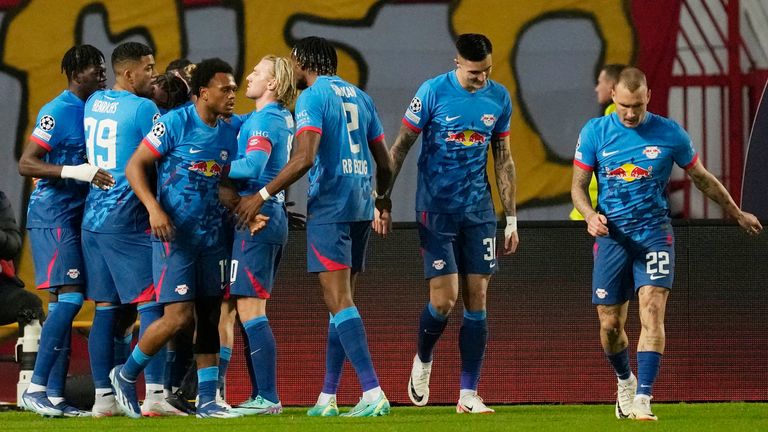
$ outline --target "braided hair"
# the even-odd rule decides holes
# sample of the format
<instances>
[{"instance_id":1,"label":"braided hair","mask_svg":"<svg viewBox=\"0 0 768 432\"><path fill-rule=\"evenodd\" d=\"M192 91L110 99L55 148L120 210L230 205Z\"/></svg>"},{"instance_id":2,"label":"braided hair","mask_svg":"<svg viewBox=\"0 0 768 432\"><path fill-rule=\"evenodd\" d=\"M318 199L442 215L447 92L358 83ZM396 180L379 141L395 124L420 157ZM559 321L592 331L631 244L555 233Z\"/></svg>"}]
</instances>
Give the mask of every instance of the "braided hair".
<instances>
[{"instance_id":1,"label":"braided hair","mask_svg":"<svg viewBox=\"0 0 768 432\"><path fill-rule=\"evenodd\" d=\"M105 58L101 51L91 45L85 44L74 46L69 49L64 55L61 62L61 72L66 74L68 80L73 80L74 76L92 66L97 66L104 62Z\"/></svg>"},{"instance_id":2,"label":"braided hair","mask_svg":"<svg viewBox=\"0 0 768 432\"><path fill-rule=\"evenodd\" d=\"M301 69L315 72L319 75L335 75L337 67L338 61L336 52L332 44L322 37L311 36L299 40L295 45L292 51L292 56L296 61Z\"/></svg>"},{"instance_id":3,"label":"braided hair","mask_svg":"<svg viewBox=\"0 0 768 432\"><path fill-rule=\"evenodd\" d=\"M172 109L185 103L189 100L189 89L185 81L175 72L166 72L166 73L158 75L154 78L154 84L165 92L167 96L165 101L155 101L165 109Z\"/></svg>"}]
</instances>

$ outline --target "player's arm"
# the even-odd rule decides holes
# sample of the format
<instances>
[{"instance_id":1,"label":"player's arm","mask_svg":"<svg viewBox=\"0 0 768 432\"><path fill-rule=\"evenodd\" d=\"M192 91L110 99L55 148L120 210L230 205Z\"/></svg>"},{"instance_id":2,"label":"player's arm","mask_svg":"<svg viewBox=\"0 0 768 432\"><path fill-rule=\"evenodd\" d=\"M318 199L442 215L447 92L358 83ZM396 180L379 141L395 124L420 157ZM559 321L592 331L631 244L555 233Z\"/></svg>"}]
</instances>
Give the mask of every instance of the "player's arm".
<instances>
[{"instance_id":1,"label":"player's arm","mask_svg":"<svg viewBox=\"0 0 768 432\"><path fill-rule=\"evenodd\" d=\"M272 143L267 137L253 136L248 141L245 156L231 162L223 171L225 175L223 176L218 189L220 202L229 210L233 212L240 201L240 197L237 191L236 186L231 179L258 179L261 175L268 161L271 154Z\"/></svg>"},{"instance_id":2,"label":"player's arm","mask_svg":"<svg viewBox=\"0 0 768 432\"><path fill-rule=\"evenodd\" d=\"M389 188L386 192L386 196L390 196L396 179L400 171L408 153L415 142L418 138L420 134L403 124L402 124L394 143L390 150L390 154L392 162L392 169L391 180Z\"/></svg>"},{"instance_id":3,"label":"player's arm","mask_svg":"<svg viewBox=\"0 0 768 432\"><path fill-rule=\"evenodd\" d=\"M587 224L588 232L593 236L605 236L609 234L607 223L607 218L593 209L591 203L588 190L592 175L592 171L583 168L574 163L572 180L571 195L574 207L583 215Z\"/></svg>"},{"instance_id":4,"label":"player's arm","mask_svg":"<svg viewBox=\"0 0 768 432\"><path fill-rule=\"evenodd\" d=\"M138 147L130 159L125 169L125 175L135 194L143 204L149 213L149 218L152 234L162 241L171 241L174 237L175 233L175 229L170 218L155 197L148 173L148 170L154 169L157 155L150 150L149 146L142 143Z\"/></svg>"},{"instance_id":5,"label":"player's arm","mask_svg":"<svg viewBox=\"0 0 768 432\"><path fill-rule=\"evenodd\" d=\"M368 146L376 163L375 216L372 225L373 231L382 236L386 236L391 230L391 218L392 202L387 192L389 191L393 173L392 168L392 160L383 135L379 139L369 142Z\"/></svg>"},{"instance_id":6,"label":"player's arm","mask_svg":"<svg viewBox=\"0 0 768 432\"><path fill-rule=\"evenodd\" d=\"M51 164L43 160L49 150L36 141L29 139L19 161L18 169L21 176L40 178L60 178L64 179L69 178L92 184L102 189L108 189L114 185L114 178L106 171L88 163L77 165L63 165L65 166Z\"/></svg>"},{"instance_id":7,"label":"player's arm","mask_svg":"<svg viewBox=\"0 0 768 432\"><path fill-rule=\"evenodd\" d=\"M249 224L252 232L258 231L259 227L252 224L258 222L257 218L265 200L270 198L273 194L286 189L302 177L312 166L319 147L321 135L313 130L305 129L295 138L296 150L284 168L278 173L276 177L257 193L253 195L243 196L235 209L235 213L240 220L240 224Z\"/></svg>"},{"instance_id":8,"label":"player's arm","mask_svg":"<svg viewBox=\"0 0 768 432\"><path fill-rule=\"evenodd\" d=\"M736 204L722 183L703 166L698 159L693 165L686 170L687 175L691 178L696 187L708 197L720 205L723 210L731 217L735 219L744 231L751 235L758 235L762 230L762 226L756 217L750 213L742 211Z\"/></svg>"},{"instance_id":9,"label":"player's arm","mask_svg":"<svg viewBox=\"0 0 768 432\"><path fill-rule=\"evenodd\" d=\"M497 185L506 217L505 237L504 248L504 255L510 255L516 251L519 241L517 229L516 206L516 171L510 148L509 134L502 136L494 136L491 141L491 146L494 159L494 166Z\"/></svg>"}]
</instances>

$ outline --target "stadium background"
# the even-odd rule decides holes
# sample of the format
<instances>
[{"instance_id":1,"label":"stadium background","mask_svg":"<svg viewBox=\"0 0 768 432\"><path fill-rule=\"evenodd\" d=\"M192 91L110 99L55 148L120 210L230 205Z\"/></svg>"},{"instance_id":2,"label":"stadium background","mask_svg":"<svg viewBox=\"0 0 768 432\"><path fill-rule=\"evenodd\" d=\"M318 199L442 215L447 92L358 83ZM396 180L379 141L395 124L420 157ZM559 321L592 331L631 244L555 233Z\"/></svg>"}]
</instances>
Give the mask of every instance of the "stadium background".
<instances>
[{"instance_id":1,"label":"stadium background","mask_svg":"<svg viewBox=\"0 0 768 432\"><path fill-rule=\"evenodd\" d=\"M633 63L646 70L653 93L650 110L676 118L690 131L707 167L738 196L747 133L768 69L768 6L764 1L656 0L540 0L525 2L478 0L447 1L303 0L269 1L164 0L131 2L79 0L0 0L0 89L4 97L0 120L0 186L12 199L22 221L31 184L17 175L16 162L40 107L61 91L65 84L58 67L62 53L74 43L92 43L108 55L116 44L130 39L152 44L160 70L176 57L199 59L218 55L236 66L239 83L264 53L288 54L292 41L315 33L333 40L340 52L340 75L362 86L374 97L390 139L395 135L404 109L422 80L453 68L453 36L466 32L484 32L495 42L493 78L508 87L513 99L512 148L518 169L518 201L520 220L563 220L568 212L572 150L578 130L587 118L600 114L592 92L596 72L603 63ZM577 386L587 378L608 373L596 342L596 321L588 295L589 240L581 227L553 225L521 232L523 247L494 281L490 308L493 339L484 383L493 402L587 400ZM758 295L759 281L765 281L765 239L751 240L746 247L734 243L741 236L717 225L692 242L678 241L678 279L669 321L670 348L665 361L658 397L673 400L766 400L766 341L750 338L755 330L765 332L766 300ZM397 233L389 244L373 243L372 265L358 293L375 353L386 388L399 388L412 353L412 326L425 297L413 232ZM314 279L304 274L302 241L293 234L290 251L280 276L284 282L271 304L271 319L288 333L280 334L282 392L296 384L319 386L325 319ZM678 169L670 190L675 215L696 218L720 217L719 211L701 199ZM416 156L409 156L395 191L395 220L412 221ZM439 349L440 373L447 377L458 368L454 330ZM610 383L599 379L589 383L598 400L611 400ZM33 280L28 245L18 265L27 283ZM298 183L288 194L303 212L306 183ZM342 399L351 402L358 389L347 371ZM432 392L451 403L453 382L448 379ZM694 274L679 271L693 249L699 252L688 265L698 269ZM82 355L73 362L73 372L88 372ZM237 112L253 108L240 91ZM77 319L88 320L93 310L87 306ZM295 352L311 356L293 358L294 338L300 338ZM4 377L11 368L0 368L5 384L16 380ZM287 403L307 401L289 395Z\"/></svg>"}]
</instances>

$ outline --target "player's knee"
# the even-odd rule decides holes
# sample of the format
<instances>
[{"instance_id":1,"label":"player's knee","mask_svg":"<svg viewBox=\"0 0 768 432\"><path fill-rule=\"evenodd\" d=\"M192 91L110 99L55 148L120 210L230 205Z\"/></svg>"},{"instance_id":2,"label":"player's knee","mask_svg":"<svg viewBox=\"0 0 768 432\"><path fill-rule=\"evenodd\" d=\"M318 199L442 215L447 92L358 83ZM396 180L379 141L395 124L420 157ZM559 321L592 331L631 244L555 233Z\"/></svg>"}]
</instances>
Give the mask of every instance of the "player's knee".
<instances>
[{"instance_id":1,"label":"player's knee","mask_svg":"<svg viewBox=\"0 0 768 432\"><path fill-rule=\"evenodd\" d=\"M623 326L621 325L621 321L617 318L603 318L600 322L600 326L601 332L607 336L610 340L614 340L620 337L623 331Z\"/></svg>"},{"instance_id":2,"label":"player's knee","mask_svg":"<svg viewBox=\"0 0 768 432\"><path fill-rule=\"evenodd\" d=\"M450 314L456 302L456 298L443 298L437 299L431 301L432 305L439 314L446 316Z\"/></svg>"},{"instance_id":3,"label":"player's knee","mask_svg":"<svg viewBox=\"0 0 768 432\"><path fill-rule=\"evenodd\" d=\"M189 307L187 308L177 308L177 309L164 314L162 318L166 324L170 326L173 334L177 334L194 320L193 308Z\"/></svg>"}]
</instances>

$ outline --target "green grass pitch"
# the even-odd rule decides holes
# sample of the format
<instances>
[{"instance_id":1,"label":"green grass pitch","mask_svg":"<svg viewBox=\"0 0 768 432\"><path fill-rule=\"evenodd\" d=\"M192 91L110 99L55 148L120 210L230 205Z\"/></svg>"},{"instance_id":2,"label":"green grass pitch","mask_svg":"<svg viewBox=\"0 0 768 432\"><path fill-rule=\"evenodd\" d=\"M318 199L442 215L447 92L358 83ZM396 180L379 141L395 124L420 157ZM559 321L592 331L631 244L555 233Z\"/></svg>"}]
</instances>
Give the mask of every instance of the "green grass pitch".
<instances>
[{"instance_id":1,"label":"green grass pitch","mask_svg":"<svg viewBox=\"0 0 768 432\"><path fill-rule=\"evenodd\" d=\"M0 428L1 432L18 431L76 431L80 432L103 431L179 432L302 431L331 431L335 432L356 431L374 432L383 431L446 432L504 431L608 431L612 432L631 431L768 431L768 403L708 403L682 404L653 404L654 412L659 418L659 422L641 422L614 419L612 405L540 405L496 406L496 414L486 415L456 414L452 405L420 408L395 406L389 416L377 418L308 418L304 408L287 408L282 415L266 417L249 417L229 420L184 418L163 418L131 419L120 417L97 419L88 418L70 419L47 419L28 412L0 412Z\"/></svg>"}]
</instances>

